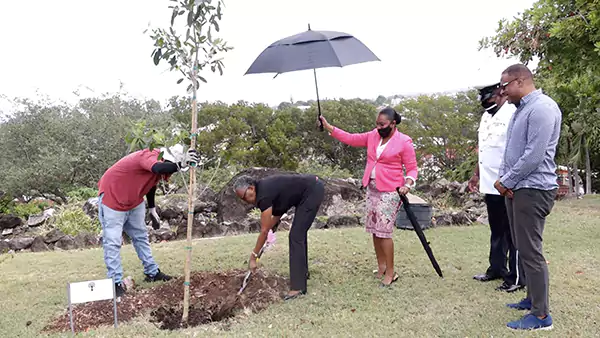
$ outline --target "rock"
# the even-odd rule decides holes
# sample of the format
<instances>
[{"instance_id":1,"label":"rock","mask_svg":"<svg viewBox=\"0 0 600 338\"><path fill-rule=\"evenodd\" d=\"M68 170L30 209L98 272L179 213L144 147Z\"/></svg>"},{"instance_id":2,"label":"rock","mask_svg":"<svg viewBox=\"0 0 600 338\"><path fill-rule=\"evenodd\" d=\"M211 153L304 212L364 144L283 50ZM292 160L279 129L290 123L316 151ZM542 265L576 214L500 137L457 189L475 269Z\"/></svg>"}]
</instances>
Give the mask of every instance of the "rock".
<instances>
[{"instance_id":1,"label":"rock","mask_svg":"<svg viewBox=\"0 0 600 338\"><path fill-rule=\"evenodd\" d=\"M334 194L329 201L328 205L324 207L322 205L321 210L324 210L323 214L326 216L346 215L355 214L365 214L366 207L366 203L364 199L356 200L344 200L341 194Z\"/></svg>"},{"instance_id":2,"label":"rock","mask_svg":"<svg viewBox=\"0 0 600 338\"><path fill-rule=\"evenodd\" d=\"M57 211L53 208L48 208L50 209L47 209L43 211L43 215L49 218L54 216L54 213Z\"/></svg>"},{"instance_id":3,"label":"rock","mask_svg":"<svg viewBox=\"0 0 600 338\"><path fill-rule=\"evenodd\" d=\"M452 219L454 224L459 225L469 225L473 223L470 216L464 211L460 211L452 213Z\"/></svg>"},{"instance_id":4,"label":"rock","mask_svg":"<svg viewBox=\"0 0 600 338\"><path fill-rule=\"evenodd\" d=\"M88 199L83 206L83 210L90 218L94 219L98 217L98 203L99 199L98 197L94 197Z\"/></svg>"},{"instance_id":5,"label":"rock","mask_svg":"<svg viewBox=\"0 0 600 338\"><path fill-rule=\"evenodd\" d=\"M151 231L153 232L152 233L158 241L167 241L172 239L176 237L176 233L175 233L169 229L164 228L160 228L156 230Z\"/></svg>"},{"instance_id":6,"label":"rock","mask_svg":"<svg viewBox=\"0 0 600 338\"><path fill-rule=\"evenodd\" d=\"M466 211L454 211L452 212L446 212L437 214L433 217L434 219L433 223L437 226L463 225L471 225L473 222L472 217L468 215Z\"/></svg>"},{"instance_id":7,"label":"rock","mask_svg":"<svg viewBox=\"0 0 600 338\"><path fill-rule=\"evenodd\" d=\"M157 201L157 212L162 220L177 220L178 223L182 219L187 219L188 211L188 196L183 194L171 194L164 197ZM217 212L217 204L215 201L203 200L195 201L194 208L194 214ZM150 222L149 214L145 221Z\"/></svg>"},{"instance_id":8,"label":"rock","mask_svg":"<svg viewBox=\"0 0 600 338\"><path fill-rule=\"evenodd\" d=\"M64 250L72 250L77 248L76 243L74 239L71 235L66 235L61 238L55 243L55 251L57 247L58 248Z\"/></svg>"},{"instance_id":9,"label":"rock","mask_svg":"<svg viewBox=\"0 0 600 338\"><path fill-rule=\"evenodd\" d=\"M217 213L219 222L235 222L240 221L246 218L249 211L254 207L242 201L234 194L233 185L237 178L242 175L248 175L258 180L276 174L300 175L294 172L270 168L249 168L239 173L231 179L219 193L217 197L218 207ZM364 199L365 193L360 188L346 180L340 179L332 179L320 177L325 183L325 196L318 215L326 215L329 209L341 200L361 203ZM338 207L334 206L330 212L332 213L339 208L346 208L347 206Z\"/></svg>"},{"instance_id":10,"label":"rock","mask_svg":"<svg viewBox=\"0 0 600 338\"><path fill-rule=\"evenodd\" d=\"M8 252L10 250L10 246L8 240L0 240L0 254L2 254Z\"/></svg>"},{"instance_id":11,"label":"rock","mask_svg":"<svg viewBox=\"0 0 600 338\"><path fill-rule=\"evenodd\" d=\"M329 217L326 223L326 228L340 228L353 227L357 227L361 226L360 218L357 216L333 216Z\"/></svg>"},{"instance_id":12,"label":"rock","mask_svg":"<svg viewBox=\"0 0 600 338\"><path fill-rule=\"evenodd\" d=\"M30 215L28 219L27 224L30 227L36 227L42 225L49 217L45 214L39 214L37 215Z\"/></svg>"},{"instance_id":13,"label":"rock","mask_svg":"<svg viewBox=\"0 0 600 338\"><path fill-rule=\"evenodd\" d=\"M3 235L1 236L8 236L12 234L13 234L13 229L11 228L6 228L8 229L3 229L1 234Z\"/></svg>"},{"instance_id":14,"label":"rock","mask_svg":"<svg viewBox=\"0 0 600 338\"><path fill-rule=\"evenodd\" d=\"M22 237L20 238L13 238L13 239L9 241L9 246L11 250L16 250L14 251L28 249L32 244L34 240L34 238L30 237Z\"/></svg>"},{"instance_id":15,"label":"rock","mask_svg":"<svg viewBox=\"0 0 600 338\"><path fill-rule=\"evenodd\" d=\"M0 229L13 229L22 225L22 220L18 216L7 214L1 214L0 217Z\"/></svg>"},{"instance_id":16,"label":"rock","mask_svg":"<svg viewBox=\"0 0 600 338\"><path fill-rule=\"evenodd\" d=\"M211 202L215 203L217 199L217 193L209 187L208 186L201 183L198 183L196 188L197 196L196 194L197 198L198 201L207 202ZM219 177L215 177L216 180Z\"/></svg>"},{"instance_id":17,"label":"rock","mask_svg":"<svg viewBox=\"0 0 600 338\"><path fill-rule=\"evenodd\" d=\"M32 243L30 248L32 252L39 252L48 251L49 249L48 245L45 243L44 238L43 236L37 236Z\"/></svg>"},{"instance_id":18,"label":"rock","mask_svg":"<svg viewBox=\"0 0 600 338\"><path fill-rule=\"evenodd\" d=\"M487 214L483 215L482 215L477 218L476 222L486 225L489 225L489 221L487 215Z\"/></svg>"},{"instance_id":19,"label":"rock","mask_svg":"<svg viewBox=\"0 0 600 338\"><path fill-rule=\"evenodd\" d=\"M448 186L449 190L455 193L459 193L462 194L461 190L462 184L456 181L452 181Z\"/></svg>"},{"instance_id":20,"label":"rock","mask_svg":"<svg viewBox=\"0 0 600 338\"><path fill-rule=\"evenodd\" d=\"M54 229L52 230L44 236L44 240L47 244L54 243L58 241L64 237L65 235L61 230L57 229Z\"/></svg>"},{"instance_id":21,"label":"rock","mask_svg":"<svg viewBox=\"0 0 600 338\"><path fill-rule=\"evenodd\" d=\"M228 229L224 224L215 222L216 221L210 221L200 230L202 234L202 237L215 237L227 235Z\"/></svg>"},{"instance_id":22,"label":"rock","mask_svg":"<svg viewBox=\"0 0 600 338\"><path fill-rule=\"evenodd\" d=\"M433 196L441 195L449 190L449 182L445 179L443 178L436 181L431 185L431 189L429 193Z\"/></svg>"},{"instance_id":23,"label":"rock","mask_svg":"<svg viewBox=\"0 0 600 338\"><path fill-rule=\"evenodd\" d=\"M83 232L78 234L73 238L74 244L77 248L85 248L94 247L98 245L99 243L98 237L94 234L89 232Z\"/></svg>"}]
</instances>

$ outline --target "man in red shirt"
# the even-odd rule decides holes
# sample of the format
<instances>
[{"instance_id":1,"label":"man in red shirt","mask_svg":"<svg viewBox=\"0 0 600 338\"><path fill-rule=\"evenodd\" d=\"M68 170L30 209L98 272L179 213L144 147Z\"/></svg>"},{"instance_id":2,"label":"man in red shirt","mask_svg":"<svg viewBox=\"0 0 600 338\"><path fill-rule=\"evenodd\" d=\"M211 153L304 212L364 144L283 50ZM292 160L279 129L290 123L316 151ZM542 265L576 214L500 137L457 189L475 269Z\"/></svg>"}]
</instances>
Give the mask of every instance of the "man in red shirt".
<instances>
[{"instance_id":1,"label":"man in red shirt","mask_svg":"<svg viewBox=\"0 0 600 338\"><path fill-rule=\"evenodd\" d=\"M160 271L152 256L145 220L146 213L144 199L146 197L154 228L159 227L158 216L155 210L155 198L156 186L161 179L166 180L174 173L180 170L186 171L190 165L194 165L199 161L196 151L191 149L185 154L181 145L177 145L168 149L140 150L126 156L109 168L98 182L99 192L98 213L103 232L102 240L104 255L104 260L108 271L107 276L114 279L117 296L122 296L125 290L122 284L123 272L120 253L122 234L124 230L131 239L138 256L144 265L145 282L164 281L172 278ZM161 151L165 152L162 161L157 160Z\"/></svg>"}]
</instances>

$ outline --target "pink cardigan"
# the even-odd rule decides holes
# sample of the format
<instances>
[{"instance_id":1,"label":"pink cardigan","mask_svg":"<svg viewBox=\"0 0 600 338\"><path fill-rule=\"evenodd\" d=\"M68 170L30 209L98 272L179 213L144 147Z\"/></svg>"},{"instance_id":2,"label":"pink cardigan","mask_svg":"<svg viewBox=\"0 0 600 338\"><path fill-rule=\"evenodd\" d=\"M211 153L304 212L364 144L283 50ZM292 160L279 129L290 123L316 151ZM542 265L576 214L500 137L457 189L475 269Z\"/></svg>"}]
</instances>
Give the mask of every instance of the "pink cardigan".
<instances>
[{"instance_id":1,"label":"pink cardigan","mask_svg":"<svg viewBox=\"0 0 600 338\"><path fill-rule=\"evenodd\" d=\"M348 145L355 147L367 147L367 161L362 183L365 188L368 185L373 168L375 165L375 178L377 189L383 192L388 192L395 191L397 187L402 187L405 183L405 178L403 170L403 164L406 169L406 178L411 178L415 183L417 176L417 164L415 152L411 138L396 129L378 160L376 154L376 150L381 140L376 128L369 132L352 134L335 127L330 135L338 140Z\"/></svg>"}]
</instances>

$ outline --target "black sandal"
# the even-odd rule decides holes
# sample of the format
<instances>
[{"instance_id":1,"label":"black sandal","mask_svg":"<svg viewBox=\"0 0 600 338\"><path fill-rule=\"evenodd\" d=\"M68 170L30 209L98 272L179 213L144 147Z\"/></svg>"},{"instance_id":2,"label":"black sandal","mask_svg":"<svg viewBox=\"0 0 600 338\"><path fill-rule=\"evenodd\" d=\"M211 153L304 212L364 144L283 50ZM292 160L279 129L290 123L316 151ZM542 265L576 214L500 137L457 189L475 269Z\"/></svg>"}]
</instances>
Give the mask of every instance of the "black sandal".
<instances>
[{"instance_id":1,"label":"black sandal","mask_svg":"<svg viewBox=\"0 0 600 338\"><path fill-rule=\"evenodd\" d=\"M286 301L291 300L297 298L302 295L304 295L306 294L306 290L301 290L301 291L293 295L285 294L287 295L283 296L283 300Z\"/></svg>"},{"instance_id":2,"label":"black sandal","mask_svg":"<svg viewBox=\"0 0 600 338\"><path fill-rule=\"evenodd\" d=\"M384 284L386 283L381 282L380 287L389 287L395 282L399 279L399 277L398 273L395 273L395 274L392 280L389 284Z\"/></svg>"}]
</instances>

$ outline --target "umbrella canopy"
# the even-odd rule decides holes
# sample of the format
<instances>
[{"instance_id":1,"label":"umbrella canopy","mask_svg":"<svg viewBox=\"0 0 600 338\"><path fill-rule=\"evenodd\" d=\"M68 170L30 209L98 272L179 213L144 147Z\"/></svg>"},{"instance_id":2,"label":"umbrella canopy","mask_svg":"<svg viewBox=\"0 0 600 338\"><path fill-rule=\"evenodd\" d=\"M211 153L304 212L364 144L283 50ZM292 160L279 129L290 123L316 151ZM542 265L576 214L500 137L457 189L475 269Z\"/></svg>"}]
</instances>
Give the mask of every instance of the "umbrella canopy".
<instances>
[{"instance_id":1,"label":"umbrella canopy","mask_svg":"<svg viewBox=\"0 0 600 338\"><path fill-rule=\"evenodd\" d=\"M302 70L332 67L343 67L349 65L373 61L381 61L378 57L358 39L347 33L331 31L315 31L310 30L277 41L266 48L257 58L245 74L270 73L282 73Z\"/></svg>"},{"instance_id":2,"label":"umbrella canopy","mask_svg":"<svg viewBox=\"0 0 600 338\"><path fill-rule=\"evenodd\" d=\"M321 110L316 72L317 68L339 67L371 61L380 61L380 59L361 42L350 34L332 31L312 31L309 24L307 31L276 41L265 49L252 64L245 74L276 73L275 77L279 74L289 72L309 69L313 69L314 74L319 118L321 115ZM320 128L323 132L322 121Z\"/></svg>"}]
</instances>

